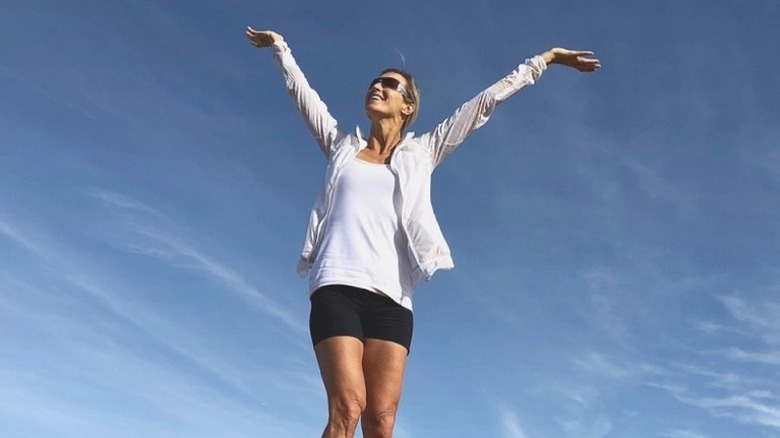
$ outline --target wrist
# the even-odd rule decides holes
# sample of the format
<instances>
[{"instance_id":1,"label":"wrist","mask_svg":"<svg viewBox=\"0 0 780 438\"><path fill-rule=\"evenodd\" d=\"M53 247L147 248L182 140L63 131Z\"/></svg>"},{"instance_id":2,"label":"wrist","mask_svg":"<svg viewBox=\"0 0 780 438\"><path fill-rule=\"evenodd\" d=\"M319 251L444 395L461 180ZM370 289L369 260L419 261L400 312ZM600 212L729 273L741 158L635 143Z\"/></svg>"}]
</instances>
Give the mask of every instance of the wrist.
<instances>
[{"instance_id":1,"label":"wrist","mask_svg":"<svg viewBox=\"0 0 780 438\"><path fill-rule=\"evenodd\" d=\"M553 51L552 50L548 50L541 54L541 56L547 65L554 63L555 59L555 55Z\"/></svg>"}]
</instances>

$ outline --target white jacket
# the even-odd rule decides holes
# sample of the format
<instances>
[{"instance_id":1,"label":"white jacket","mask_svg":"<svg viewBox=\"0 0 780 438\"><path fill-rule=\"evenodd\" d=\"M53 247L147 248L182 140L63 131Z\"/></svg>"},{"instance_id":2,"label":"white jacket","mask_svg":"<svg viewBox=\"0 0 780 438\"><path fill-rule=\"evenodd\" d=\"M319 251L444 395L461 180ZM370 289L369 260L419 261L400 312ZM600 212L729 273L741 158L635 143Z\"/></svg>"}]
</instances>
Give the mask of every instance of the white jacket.
<instances>
[{"instance_id":1,"label":"white jacket","mask_svg":"<svg viewBox=\"0 0 780 438\"><path fill-rule=\"evenodd\" d=\"M486 89L456 110L454 114L442 122L432 131L419 136L410 133L395 147L390 165L397 178L401 199L401 224L407 241L411 265L428 280L438 269L452 269L454 265L449 248L436 219L430 199L431 176L434 169L472 132L487 122L497 104L502 102L527 85L532 85L546 69L546 64L540 55L527 60L508 75ZM274 56L283 74L288 92L328 161L325 184L312 210L297 272L304 277L309 271L329 215L335 186L342 170L367 144L358 127L354 133L342 131L316 92L309 85L285 42L273 43Z\"/></svg>"}]
</instances>

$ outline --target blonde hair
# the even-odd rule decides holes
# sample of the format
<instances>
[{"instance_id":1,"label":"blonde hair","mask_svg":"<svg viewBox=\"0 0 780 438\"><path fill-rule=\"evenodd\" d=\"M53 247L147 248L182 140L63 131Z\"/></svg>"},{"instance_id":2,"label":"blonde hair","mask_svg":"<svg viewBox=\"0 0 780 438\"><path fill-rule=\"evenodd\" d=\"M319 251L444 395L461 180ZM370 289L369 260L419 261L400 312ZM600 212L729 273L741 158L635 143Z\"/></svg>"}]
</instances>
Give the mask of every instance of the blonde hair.
<instances>
[{"instance_id":1,"label":"blonde hair","mask_svg":"<svg viewBox=\"0 0 780 438\"><path fill-rule=\"evenodd\" d=\"M408 72L404 70L395 68L389 68L382 71L381 75L388 73L396 73L404 77L407 83L407 88L410 95L404 96L406 102L414 104L414 112L406 117L402 126L402 131L406 131L416 119L419 112L420 102L420 92L415 81L413 76Z\"/></svg>"}]
</instances>

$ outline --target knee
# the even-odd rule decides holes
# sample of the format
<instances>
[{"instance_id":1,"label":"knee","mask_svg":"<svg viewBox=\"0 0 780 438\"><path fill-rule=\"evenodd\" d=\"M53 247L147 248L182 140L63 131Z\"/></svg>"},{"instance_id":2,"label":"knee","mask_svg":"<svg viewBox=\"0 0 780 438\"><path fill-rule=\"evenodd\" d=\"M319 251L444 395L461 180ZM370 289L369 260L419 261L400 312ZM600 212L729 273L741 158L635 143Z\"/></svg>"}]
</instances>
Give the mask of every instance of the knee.
<instances>
[{"instance_id":1,"label":"knee","mask_svg":"<svg viewBox=\"0 0 780 438\"><path fill-rule=\"evenodd\" d=\"M360 420L366 406L366 401L362 398L354 395L350 396L345 395L337 397L331 402L330 413L330 423L349 430L355 428Z\"/></svg>"},{"instance_id":2,"label":"knee","mask_svg":"<svg viewBox=\"0 0 780 438\"><path fill-rule=\"evenodd\" d=\"M388 409L374 412L365 412L362 419L364 428L367 431L366 438L387 438L392 437L396 415L396 409Z\"/></svg>"}]
</instances>

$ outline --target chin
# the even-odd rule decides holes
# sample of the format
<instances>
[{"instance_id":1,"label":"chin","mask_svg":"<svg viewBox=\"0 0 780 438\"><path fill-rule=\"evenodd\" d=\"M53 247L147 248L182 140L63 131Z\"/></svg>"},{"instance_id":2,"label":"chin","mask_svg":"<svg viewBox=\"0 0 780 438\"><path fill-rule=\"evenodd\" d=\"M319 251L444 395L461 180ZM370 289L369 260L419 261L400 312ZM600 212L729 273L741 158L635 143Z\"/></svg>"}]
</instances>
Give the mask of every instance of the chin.
<instances>
[{"instance_id":1,"label":"chin","mask_svg":"<svg viewBox=\"0 0 780 438\"><path fill-rule=\"evenodd\" d=\"M367 115L369 119L380 118L385 114L384 112L372 105L372 102L370 102L365 105L365 110Z\"/></svg>"}]
</instances>

